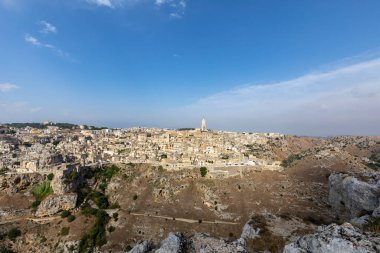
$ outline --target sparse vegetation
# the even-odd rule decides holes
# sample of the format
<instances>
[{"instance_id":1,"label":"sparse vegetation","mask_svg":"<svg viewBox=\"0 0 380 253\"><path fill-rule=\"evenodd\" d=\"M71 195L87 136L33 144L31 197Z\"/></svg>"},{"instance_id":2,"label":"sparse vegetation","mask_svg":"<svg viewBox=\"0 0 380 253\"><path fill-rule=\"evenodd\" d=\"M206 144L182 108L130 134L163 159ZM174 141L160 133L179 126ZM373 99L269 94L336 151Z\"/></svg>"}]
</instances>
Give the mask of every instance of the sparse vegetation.
<instances>
[{"instance_id":1,"label":"sparse vegetation","mask_svg":"<svg viewBox=\"0 0 380 253\"><path fill-rule=\"evenodd\" d=\"M374 154L372 154L369 158L370 161L365 164L367 167L373 170L378 171L380 170L380 158L379 158Z\"/></svg>"},{"instance_id":2,"label":"sparse vegetation","mask_svg":"<svg viewBox=\"0 0 380 253\"><path fill-rule=\"evenodd\" d=\"M285 159L281 162L281 166L285 168L289 168L293 166L294 162L298 160L300 160L306 155L303 153L298 153L300 154L295 154L291 155L286 159Z\"/></svg>"},{"instance_id":3,"label":"sparse vegetation","mask_svg":"<svg viewBox=\"0 0 380 253\"><path fill-rule=\"evenodd\" d=\"M51 173L47 175L47 179L50 181L52 181L54 177L54 175L55 174Z\"/></svg>"},{"instance_id":4,"label":"sparse vegetation","mask_svg":"<svg viewBox=\"0 0 380 253\"><path fill-rule=\"evenodd\" d=\"M70 211L65 210L61 212L61 217L64 218L68 217L71 213L70 212Z\"/></svg>"},{"instance_id":5,"label":"sparse vegetation","mask_svg":"<svg viewBox=\"0 0 380 253\"><path fill-rule=\"evenodd\" d=\"M41 201L48 196L53 193L53 190L51 186L49 181L45 181L40 184L34 187L33 186L32 193L36 199L36 200Z\"/></svg>"},{"instance_id":6,"label":"sparse vegetation","mask_svg":"<svg viewBox=\"0 0 380 253\"><path fill-rule=\"evenodd\" d=\"M105 209L109 207L109 203L107 197L103 194L105 193L99 192L91 192L88 198L94 201L97 206L101 209Z\"/></svg>"},{"instance_id":7,"label":"sparse vegetation","mask_svg":"<svg viewBox=\"0 0 380 253\"><path fill-rule=\"evenodd\" d=\"M34 211L37 210L38 206L40 205L41 201L37 200L35 200L31 205L31 207Z\"/></svg>"},{"instance_id":8,"label":"sparse vegetation","mask_svg":"<svg viewBox=\"0 0 380 253\"><path fill-rule=\"evenodd\" d=\"M113 226L109 226L107 230L108 230L109 234L110 233L114 232L116 228Z\"/></svg>"},{"instance_id":9,"label":"sparse vegetation","mask_svg":"<svg viewBox=\"0 0 380 253\"><path fill-rule=\"evenodd\" d=\"M10 249L3 246L0 246L0 253L16 253L14 251Z\"/></svg>"},{"instance_id":10,"label":"sparse vegetation","mask_svg":"<svg viewBox=\"0 0 380 253\"><path fill-rule=\"evenodd\" d=\"M205 177L207 173L207 168L205 167L200 167L200 173L202 177Z\"/></svg>"},{"instance_id":11,"label":"sparse vegetation","mask_svg":"<svg viewBox=\"0 0 380 253\"><path fill-rule=\"evenodd\" d=\"M69 234L70 228L68 227L64 227L62 228L61 229L61 233L59 233L63 236L67 236Z\"/></svg>"},{"instance_id":12,"label":"sparse vegetation","mask_svg":"<svg viewBox=\"0 0 380 253\"><path fill-rule=\"evenodd\" d=\"M109 220L109 217L105 211L101 210L96 210L95 208L96 212L95 216L96 218L95 223L89 232L84 235L81 240L79 246L78 252L81 253L88 252L92 252L93 247L100 247L107 243L106 236L106 232L105 227Z\"/></svg>"},{"instance_id":13,"label":"sparse vegetation","mask_svg":"<svg viewBox=\"0 0 380 253\"><path fill-rule=\"evenodd\" d=\"M74 215L70 214L67 218L67 221L70 222L74 221L76 218Z\"/></svg>"},{"instance_id":14,"label":"sparse vegetation","mask_svg":"<svg viewBox=\"0 0 380 253\"><path fill-rule=\"evenodd\" d=\"M380 218L376 218L369 223L370 224L365 225L363 229L366 231L378 233L380 233Z\"/></svg>"},{"instance_id":15,"label":"sparse vegetation","mask_svg":"<svg viewBox=\"0 0 380 253\"><path fill-rule=\"evenodd\" d=\"M0 170L0 175L3 175L9 171L10 170L6 167L2 167Z\"/></svg>"},{"instance_id":16,"label":"sparse vegetation","mask_svg":"<svg viewBox=\"0 0 380 253\"><path fill-rule=\"evenodd\" d=\"M15 228L11 228L8 232L7 235L9 239L14 241L17 237L21 236L21 231L17 228L13 227Z\"/></svg>"}]
</instances>

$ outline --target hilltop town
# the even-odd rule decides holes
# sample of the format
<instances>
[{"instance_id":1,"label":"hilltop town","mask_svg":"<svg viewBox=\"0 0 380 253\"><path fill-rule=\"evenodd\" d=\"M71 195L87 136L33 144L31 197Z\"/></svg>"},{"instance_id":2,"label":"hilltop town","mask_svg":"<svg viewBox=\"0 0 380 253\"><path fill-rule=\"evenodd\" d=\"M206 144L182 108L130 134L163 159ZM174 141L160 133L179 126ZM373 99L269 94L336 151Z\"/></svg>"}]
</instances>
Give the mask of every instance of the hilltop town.
<instances>
[{"instance_id":1,"label":"hilltop town","mask_svg":"<svg viewBox=\"0 0 380 253\"><path fill-rule=\"evenodd\" d=\"M335 250L350 247L360 252L378 252L380 248L378 237L380 217L380 137L344 136L325 138L303 137L273 133L232 132L207 130L206 121L202 120L199 128L168 129L146 128L111 129L88 126L47 122L41 123L3 124L0 129L0 252L237 252L318 252L319 248L311 248L315 243ZM341 240L342 244L330 246L329 241ZM351 233L356 237L346 236Z\"/></svg>"},{"instance_id":2,"label":"hilltop town","mask_svg":"<svg viewBox=\"0 0 380 253\"><path fill-rule=\"evenodd\" d=\"M196 129L169 130L154 128L104 129L94 130L86 126L81 126L65 129L46 123L37 128L32 127L3 129L3 132L11 132L15 134L3 136L0 140L0 167L4 167L16 172L37 172L48 171L57 167L68 165L75 165L82 166L90 164L125 163L148 163L153 165L162 166L166 169L171 170L201 166L206 166L211 169L234 166L254 166L267 169L281 169L279 158L270 149L270 145L280 145L285 138L283 134L273 133L260 134L254 133L243 133L216 131L207 131L204 121L203 127Z\"/></svg>"}]
</instances>

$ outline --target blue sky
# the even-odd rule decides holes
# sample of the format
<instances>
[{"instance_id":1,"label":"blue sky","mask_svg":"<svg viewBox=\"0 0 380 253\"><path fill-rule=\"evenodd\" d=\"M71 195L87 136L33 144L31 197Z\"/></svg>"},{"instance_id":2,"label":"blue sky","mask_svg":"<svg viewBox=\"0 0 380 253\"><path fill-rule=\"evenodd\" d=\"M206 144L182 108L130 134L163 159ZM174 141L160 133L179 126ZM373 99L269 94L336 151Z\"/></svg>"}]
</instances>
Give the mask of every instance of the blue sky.
<instances>
[{"instance_id":1,"label":"blue sky","mask_svg":"<svg viewBox=\"0 0 380 253\"><path fill-rule=\"evenodd\" d=\"M358 135L380 135L380 0L336 0L332 1L302 0L277 1L271 0L97 0L0 0L0 122L51 121L82 123L118 127L140 126L177 128L198 126L202 117L206 117L208 126L214 129L263 132L272 131L296 134L315 135L353 134Z\"/></svg>"}]
</instances>

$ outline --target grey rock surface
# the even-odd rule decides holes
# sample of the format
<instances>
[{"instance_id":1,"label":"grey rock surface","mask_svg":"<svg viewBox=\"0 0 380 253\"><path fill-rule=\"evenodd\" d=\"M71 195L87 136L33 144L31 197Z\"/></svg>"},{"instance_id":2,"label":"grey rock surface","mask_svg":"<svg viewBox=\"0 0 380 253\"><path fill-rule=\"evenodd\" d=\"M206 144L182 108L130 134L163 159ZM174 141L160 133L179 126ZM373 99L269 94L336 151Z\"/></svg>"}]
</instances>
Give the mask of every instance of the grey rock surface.
<instances>
[{"instance_id":1,"label":"grey rock surface","mask_svg":"<svg viewBox=\"0 0 380 253\"><path fill-rule=\"evenodd\" d=\"M259 237L260 228L255 229L248 223L245 224L242 231L241 238L246 239L255 239Z\"/></svg>"},{"instance_id":2,"label":"grey rock surface","mask_svg":"<svg viewBox=\"0 0 380 253\"><path fill-rule=\"evenodd\" d=\"M167 238L161 242L161 244L160 248L155 251L157 253L182 253L186 243L186 241L182 234L178 233L175 233L171 232Z\"/></svg>"},{"instance_id":3,"label":"grey rock surface","mask_svg":"<svg viewBox=\"0 0 380 253\"><path fill-rule=\"evenodd\" d=\"M214 252L223 253L245 253L247 252L245 248L245 243L244 239L240 239L231 243L226 243L224 240L211 237L207 234L201 233L197 233L192 237L190 238L188 247L192 249L187 252L206 253L216 253Z\"/></svg>"},{"instance_id":4,"label":"grey rock surface","mask_svg":"<svg viewBox=\"0 0 380 253\"><path fill-rule=\"evenodd\" d=\"M331 225L318 227L318 231L314 234L307 235L299 237L296 241L286 245L284 249L283 253L375 253L380 252L380 238L377 234L371 233L362 233L354 228L350 223L345 223L340 226L332 223Z\"/></svg>"},{"instance_id":5,"label":"grey rock surface","mask_svg":"<svg viewBox=\"0 0 380 253\"><path fill-rule=\"evenodd\" d=\"M148 241L144 241L140 243L135 245L130 251L127 252L129 253L145 253L151 250L152 246Z\"/></svg>"},{"instance_id":6,"label":"grey rock surface","mask_svg":"<svg viewBox=\"0 0 380 253\"><path fill-rule=\"evenodd\" d=\"M367 213L371 213L379 206L380 202L380 185L373 181L362 181L354 176L350 176L346 174L331 174L329 178L329 202L338 212L347 211L350 213L351 218L357 217Z\"/></svg>"},{"instance_id":7,"label":"grey rock surface","mask_svg":"<svg viewBox=\"0 0 380 253\"><path fill-rule=\"evenodd\" d=\"M40 204L37 210L35 215L38 217L47 216L55 214L63 210L70 210L76 207L77 198L77 194L73 193L69 194L61 195L51 195L44 199Z\"/></svg>"}]
</instances>

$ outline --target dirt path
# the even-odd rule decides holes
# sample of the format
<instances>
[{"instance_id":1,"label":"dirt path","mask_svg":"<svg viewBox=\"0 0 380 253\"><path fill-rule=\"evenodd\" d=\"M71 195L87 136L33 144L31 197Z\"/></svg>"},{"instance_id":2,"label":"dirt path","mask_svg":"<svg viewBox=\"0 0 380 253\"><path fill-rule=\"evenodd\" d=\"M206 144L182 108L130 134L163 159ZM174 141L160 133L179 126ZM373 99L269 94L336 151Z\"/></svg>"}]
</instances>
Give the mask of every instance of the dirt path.
<instances>
[{"instance_id":1,"label":"dirt path","mask_svg":"<svg viewBox=\"0 0 380 253\"><path fill-rule=\"evenodd\" d=\"M223 221L214 220L216 221L210 221L202 220L201 222L198 220L182 218L171 217L165 216L155 215L139 213L135 213L131 212L130 215L139 216L150 217L162 219L179 221L189 223L197 223L216 224L222 224L235 225L239 225L240 223L231 222Z\"/></svg>"},{"instance_id":2,"label":"dirt path","mask_svg":"<svg viewBox=\"0 0 380 253\"><path fill-rule=\"evenodd\" d=\"M1 221L0 220L0 225L8 224L9 223L13 223L21 221L27 220L35 222L38 222L51 221L61 217L62 216L53 216L51 217L44 217L40 218L30 217L25 217L12 219Z\"/></svg>"}]
</instances>

